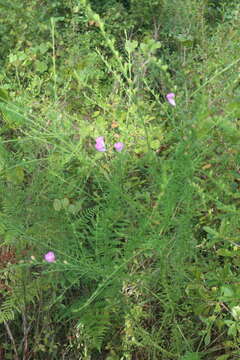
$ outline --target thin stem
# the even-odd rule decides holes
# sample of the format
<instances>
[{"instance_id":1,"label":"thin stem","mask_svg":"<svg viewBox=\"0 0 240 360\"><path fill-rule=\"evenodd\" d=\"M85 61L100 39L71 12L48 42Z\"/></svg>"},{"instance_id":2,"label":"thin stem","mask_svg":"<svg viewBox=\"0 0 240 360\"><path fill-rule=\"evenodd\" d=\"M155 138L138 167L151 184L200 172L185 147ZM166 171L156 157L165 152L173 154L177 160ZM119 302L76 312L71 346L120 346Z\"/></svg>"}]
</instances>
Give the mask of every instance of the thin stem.
<instances>
[{"instance_id":1,"label":"thin stem","mask_svg":"<svg viewBox=\"0 0 240 360\"><path fill-rule=\"evenodd\" d=\"M4 320L4 325L5 327L9 337L12 343L13 348L15 355L15 360L19 360L19 357L18 356L16 344L14 339L10 328L7 322L5 321Z\"/></svg>"},{"instance_id":2,"label":"thin stem","mask_svg":"<svg viewBox=\"0 0 240 360\"><path fill-rule=\"evenodd\" d=\"M56 65L56 60L55 43L55 23L54 18L51 18L51 27L52 45L52 56L53 70L54 88L54 99L56 103L57 101L57 82Z\"/></svg>"},{"instance_id":3,"label":"thin stem","mask_svg":"<svg viewBox=\"0 0 240 360\"><path fill-rule=\"evenodd\" d=\"M233 62L217 73L208 80L202 85L194 91L191 95L192 96L194 95L207 85L211 82L216 78L221 75L239 62L240 62L240 58L237 59L237 60Z\"/></svg>"}]
</instances>

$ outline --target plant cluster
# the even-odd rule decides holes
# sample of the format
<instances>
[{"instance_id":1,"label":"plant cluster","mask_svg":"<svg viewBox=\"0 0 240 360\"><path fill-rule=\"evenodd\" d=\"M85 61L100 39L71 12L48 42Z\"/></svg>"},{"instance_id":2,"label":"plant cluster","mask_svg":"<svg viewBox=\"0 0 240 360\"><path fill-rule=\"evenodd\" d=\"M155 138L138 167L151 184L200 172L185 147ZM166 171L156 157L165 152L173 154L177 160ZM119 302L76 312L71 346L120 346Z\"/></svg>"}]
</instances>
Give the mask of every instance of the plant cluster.
<instances>
[{"instance_id":1,"label":"plant cluster","mask_svg":"<svg viewBox=\"0 0 240 360\"><path fill-rule=\"evenodd\" d=\"M238 2L203 0L154 1L142 0L117 1L55 0L50 2L31 0L0 1L1 12L0 31L2 42L0 54L0 359L137 360L231 360L239 358L240 317L239 262L240 255L239 232L240 183L239 130L240 104L239 59L240 9Z\"/></svg>"}]
</instances>

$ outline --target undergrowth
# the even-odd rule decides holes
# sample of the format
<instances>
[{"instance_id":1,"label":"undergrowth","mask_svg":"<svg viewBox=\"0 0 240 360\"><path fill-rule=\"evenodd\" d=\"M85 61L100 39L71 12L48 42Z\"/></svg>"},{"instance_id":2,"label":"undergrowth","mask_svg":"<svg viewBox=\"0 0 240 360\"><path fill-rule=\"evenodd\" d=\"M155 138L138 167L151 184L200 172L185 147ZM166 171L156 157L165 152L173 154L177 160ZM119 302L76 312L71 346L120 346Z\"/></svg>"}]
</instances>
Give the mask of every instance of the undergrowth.
<instances>
[{"instance_id":1,"label":"undergrowth","mask_svg":"<svg viewBox=\"0 0 240 360\"><path fill-rule=\"evenodd\" d=\"M26 0L12 4L0 2L4 16L0 21L0 33L4 34L1 52L0 95L0 332L0 359L84 359L128 360L163 359L197 360L202 359L231 360L239 357L240 310L239 271L239 198L240 169L239 162L239 14L239 3L188 0L184 1L107 1L100 6L97 1L54 1L49 4ZM99 137L104 137L104 149L99 151L95 143ZM176 106L165 97L174 92ZM48 253L53 251L54 261L48 261Z\"/></svg>"}]
</instances>

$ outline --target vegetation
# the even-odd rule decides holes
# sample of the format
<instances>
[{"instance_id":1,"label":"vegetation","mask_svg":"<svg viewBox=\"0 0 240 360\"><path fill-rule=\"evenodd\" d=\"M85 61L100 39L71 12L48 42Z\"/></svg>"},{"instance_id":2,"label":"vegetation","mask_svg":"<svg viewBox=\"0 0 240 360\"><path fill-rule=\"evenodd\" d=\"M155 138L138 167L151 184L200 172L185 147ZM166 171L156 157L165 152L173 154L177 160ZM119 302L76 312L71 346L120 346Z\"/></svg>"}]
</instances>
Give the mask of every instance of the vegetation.
<instances>
[{"instance_id":1,"label":"vegetation","mask_svg":"<svg viewBox=\"0 0 240 360\"><path fill-rule=\"evenodd\" d=\"M1 48L0 53L0 343L0 359L137 360L232 360L240 357L240 273L239 269L240 251L240 161L239 150L240 86L239 67L240 1L186 0L88 0L24 0L0 1L1 14L0 23Z\"/></svg>"}]
</instances>

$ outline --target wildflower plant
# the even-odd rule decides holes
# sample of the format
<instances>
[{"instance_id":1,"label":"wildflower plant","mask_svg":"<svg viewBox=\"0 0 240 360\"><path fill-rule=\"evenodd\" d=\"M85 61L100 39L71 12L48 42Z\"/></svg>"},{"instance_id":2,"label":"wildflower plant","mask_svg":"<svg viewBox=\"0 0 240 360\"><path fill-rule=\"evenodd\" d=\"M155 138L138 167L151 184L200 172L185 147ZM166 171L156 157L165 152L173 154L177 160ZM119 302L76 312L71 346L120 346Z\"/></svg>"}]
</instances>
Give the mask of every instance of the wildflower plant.
<instances>
[{"instance_id":1,"label":"wildflower plant","mask_svg":"<svg viewBox=\"0 0 240 360\"><path fill-rule=\"evenodd\" d=\"M181 14L188 16L184 1L165 2L161 1L133 0L128 15L119 1L109 1L102 7L92 0L93 8L101 10L104 20L91 9L90 2L81 0L79 4L67 0L47 5L46 20L41 22L43 36L33 31L27 43L22 36L19 43L8 28L0 27L5 37L4 46L6 50L9 36L13 36L11 43L17 47L1 53L13 53L2 62L0 101L1 129L0 140L0 306L1 346L7 358L96 359L103 357L118 359L142 358L157 360L196 358L235 358L239 353L239 183L238 78L239 54L239 17L214 29L205 37L206 2L187 0L187 8L202 9L191 16L195 30L203 27L190 36L192 24L182 20ZM13 10L16 20L25 13L15 11L23 8L21 3L3 9L9 20ZM169 90L179 88L186 101L178 107L174 93ZM178 21L177 34L173 32L172 19ZM52 36L52 43L46 43L46 29ZM29 23L27 35L33 27L30 20L21 25ZM127 15L133 20L126 29ZM49 13L54 16L48 29ZM149 16L146 24L142 11ZM97 130L101 136L92 140ZM39 17L37 0L33 0ZM135 17L134 5L140 10ZM168 111L168 106L173 106L176 111ZM182 24L186 34L180 35ZM153 11L160 8L159 17ZM205 40L199 44L199 34ZM161 62L167 58L168 67Z\"/></svg>"}]
</instances>

